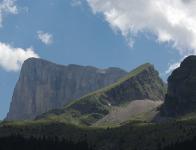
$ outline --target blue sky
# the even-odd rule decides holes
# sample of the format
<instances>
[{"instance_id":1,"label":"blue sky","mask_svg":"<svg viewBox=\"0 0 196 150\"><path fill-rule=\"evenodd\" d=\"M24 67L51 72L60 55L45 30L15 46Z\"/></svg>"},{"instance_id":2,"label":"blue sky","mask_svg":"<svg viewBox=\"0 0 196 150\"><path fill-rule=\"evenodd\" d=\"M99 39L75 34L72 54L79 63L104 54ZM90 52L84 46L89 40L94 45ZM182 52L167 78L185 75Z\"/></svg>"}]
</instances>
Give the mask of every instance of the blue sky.
<instances>
[{"instance_id":1,"label":"blue sky","mask_svg":"<svg viewBox=\"0 0 196 150\"><path fill-rule=\"evenodd\" d=\"M174 47L175 39L172 42L168 41L157 40L157 36L153 31L139 30L135 36L134 34L134 43L131 48L129 44L133 37L124 34L121 26L115 26L111 20L107 18L105 11L99 4L99 8L93 3L84 0L80 3L79 1L65 0L17 0L13 5L17 7L16 13L8 12L2 15L2 25L0 28L0 47L3 46L12 49L11 53L17 50L13 48L20 48L25 51L29 48L38 56L56 63L63 64L72 64L89 65L104 68L113 66L122 68L129 71L141 64L148 62L153 63L160 73L161 76L165 81L167 77L166 70L168 70L169 65L179 61L184 55L180 55L179 48L177 44ZM0 119L3 119L8 111L14 87L19 75L20 69L16 67L8 66L13 63L7 62L4 57L0 57ZM0 7L3 2L10 1L12 0L1 0ZM17 54L17 61L24 61L19 59ZM129 34L133 34L131 31ZM1 58L3 63L1 63Z\"/></svg>"}]
</instances>

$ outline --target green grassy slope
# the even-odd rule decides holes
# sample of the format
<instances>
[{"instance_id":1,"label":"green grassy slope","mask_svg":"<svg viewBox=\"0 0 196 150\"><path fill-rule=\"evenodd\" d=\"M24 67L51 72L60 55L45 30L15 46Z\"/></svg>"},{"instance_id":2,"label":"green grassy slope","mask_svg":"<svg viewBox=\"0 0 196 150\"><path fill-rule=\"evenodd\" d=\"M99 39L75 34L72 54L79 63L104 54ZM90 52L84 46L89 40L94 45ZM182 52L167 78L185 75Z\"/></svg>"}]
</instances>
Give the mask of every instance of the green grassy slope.
<instances>
[{"instance_id":1,"label":"green grassy slope","mask_svg":"<svg viewBox=\"0 0 196 150\"><path fill-rule=\"evenodd\" d=\"M21 135L25 137L40 137L44 136L49 137L62 137L76 142L82 139L86 139L89 144L94 146L96 150L145 150L158 150L162 148L166 147L180 141L188 140L196 137L196 119L188 119L180 120L175 120L168 122L160 124L147 123L143 122L131 122L122 126L118 127L111 128L85 127L80 127L69 124L56 121L57 122L51 121L44 121L22 122L8 122L0 124L0 137L12 135Z\"/></svg>"},{"instance_id":2,"label":"green grassy slope","mask_svg":"<svg viewBox=\"0 0 196 150\"><path fill-rule=\"evenodd\" d=\"M77 100L73 101L65 106L64 109L54 110L40 116L37 118L50 118L57 119L62 118L70 120L76 124L83 124L90 125L94 123L98 120L102 118L110 112L112 108L116 106L125 105L134 100L141 100L145 99L158 100L162 100L166 91L165 86L161 79L159 78L158 73L151 64L144 64L130 72L127 76L121 79L115 83L109 86L89 94ZM66 116L70 116L67 119Z\"/></svg>"}]
</instances>

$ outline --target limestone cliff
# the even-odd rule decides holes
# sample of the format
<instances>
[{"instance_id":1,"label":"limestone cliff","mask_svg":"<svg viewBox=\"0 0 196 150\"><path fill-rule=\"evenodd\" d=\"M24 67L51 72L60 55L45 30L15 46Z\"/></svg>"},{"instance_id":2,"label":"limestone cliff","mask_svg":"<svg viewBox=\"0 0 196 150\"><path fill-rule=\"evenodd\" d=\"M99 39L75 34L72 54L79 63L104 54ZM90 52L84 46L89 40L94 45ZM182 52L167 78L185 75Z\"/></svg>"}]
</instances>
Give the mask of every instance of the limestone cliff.
<instances>
[{"instance_id":1,"label":"limestone cliff","mask_svg":"<svg viewBox=\"0 0 196 150\"><path fill-rule=\"evenodd\" d=\"M105 116L109 114L114 107L123 106L123 108L127 108L126 106L131 102L137 100L151 100L156 102L163 101L165 96L166 91L166 87L164 83L159 76L158 72L155 69L151 64L144 64L133 70L128 75L114 83L102 89L87 95L66 105L63 109L54 110L40 116L36 119L47 118L51 117L56 119L59 118L66 121L68 120L74 122L80 122L84 124L90 125L101 119ZM71 115L73 118L69 119Z\"/></svg>"},{"instance_id":2,"label":"limestone cliff","mask_svg":"<svg viewBox=\"0 0 196 150\"><path fill-rule=\"evenodd\" d=\"M186 114L192 112L196 112L196 56L189 56L181 63L180 67L173 71L171 75L168 79L168 93L167 93L165 102L161 109L161 114L165 116L173 117Z\"/></svg>"},{"instance_id":3,"label":"limestone cliff","mask_svg":"<svg viewBox=\"0 0 196 150\"><path fill-rule=\"evenodd\" d=\"M114 82L128 73L118 68L99 69L94 67L88 66L71 65L65 66L55 64L42 59L30 58L24 62L21 71L19 79L14 90L11 104L9 112L6 119L9 120L15 120L32 119L36 116L52 109L64 107L63 106L67 103L97 89L102 88Z\"/></svg>"}]
</instances>

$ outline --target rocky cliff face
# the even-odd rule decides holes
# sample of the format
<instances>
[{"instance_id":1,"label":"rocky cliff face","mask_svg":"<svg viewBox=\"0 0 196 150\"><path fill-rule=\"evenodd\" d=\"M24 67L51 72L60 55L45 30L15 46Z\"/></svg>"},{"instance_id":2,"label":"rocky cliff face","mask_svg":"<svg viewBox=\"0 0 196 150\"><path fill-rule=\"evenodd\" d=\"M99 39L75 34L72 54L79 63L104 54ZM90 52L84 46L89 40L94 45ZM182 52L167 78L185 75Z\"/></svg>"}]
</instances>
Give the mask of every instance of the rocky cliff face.
<instances>
[{"instance_id":1,"label":"rocky cliff face","mask_svg":"<svg viewBox=\"0 0 196 150\"><path fill-rule=\"evenodd\" d=\"M96 111L96 108L92 109L91 108L89 104L93 104L93 102L98 103L93 105L98 106L100 104L108 106L116 106L135 100L141 100L148 99L156 101L159 101L164 100L165 94L166 93L165 86L163 82L160 78L157 71L156 71L152 65L148 64L144 64L131 72L124 78L123 78L119 81L97 92L82 98L78 101L69 106L73 109L76 109L81 110L81 114L86 112L88 113L92 111Z\"/></svg>"},{"instance_id":2,"label":"rocky cliff face","mask_svg":"<svg viewBox=\"0 0 196 150\"><path fill-rule=\"evenodd\" d=\"M138 100L148 99L156 101L159 101L164 100L166 90L165 89L166 86L165 85L159 76L158 72L155 69L153 65L149 64L145 64L141 66L128 74L128 75L121 84L112 88L111 89L111 90L106 91L106 94L109 99L109 102L114 105L118 105L127 101Z\"/></svg>"},{"instance_id":3,"label":"rocky cliff face","mask_svg":"<svg viewBox=\"0 0 196 150\"><path fill-rule=\"evenodd\" d=\"M9 112L6 119L9 120L15 120L32 119L36 116L43 113L56 108L60 108L71 100L76 99L88 93L98 89L115 82L117 80L128 73L118 68L100 69L93 67L88 66L86 67L75 65L62 66L40 59L30 58L24 62L22 67L20 76L15 88Z\"/></svg>"},{"instance_id":4,"label":"rocky cliff face","mask_svg":"<svg viewBox=\"0 0 196 150\"><path fill-rule=\"evenodd\" d=\"M64 109L56 110L46 113L38 118L46 118L52 116L57 115L57 117L62 116L61 118L72 115L74 116L74 119L77 118L83 123L89 125L94 123L105 116L105 115L109 114L113 107L116 107L124 105L125 106L131 102L135 100L143 100L148 99L154 101L163 101L165 96L166 90L166 86L160 78L157 72L151 64L144 64L131 72L126 76L113 84L106 87L100 90L87 95L66 105Z\"/></svg>"},{"instance_id":5,"label":"rocky cliff face","mask_svg":"<svg viewBox=\"0 0 196 150\"><path fill-rule=\"evenodd\" d=\"M167 93L165 102L161 110L161 114L166 116L173 117L185 114L191 112L195 112L196 110L196 56L189 56L181 63L180 67L173 71L173 73L171 75L168 79L168 93Z\"/></svg>"}]
</instances>

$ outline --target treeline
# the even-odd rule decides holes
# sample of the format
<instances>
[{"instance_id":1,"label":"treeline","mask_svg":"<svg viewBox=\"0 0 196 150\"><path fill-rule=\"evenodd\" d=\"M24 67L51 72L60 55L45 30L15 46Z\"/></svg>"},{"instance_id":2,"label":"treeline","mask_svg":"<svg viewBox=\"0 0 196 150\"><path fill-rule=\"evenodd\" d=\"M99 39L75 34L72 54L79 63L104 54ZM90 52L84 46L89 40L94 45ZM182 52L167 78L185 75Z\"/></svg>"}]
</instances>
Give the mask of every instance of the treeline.
<instances>
[{"instance_id":1,"label":"treeline","mask_svg":"<svg viewBox=\"0 0 196 150\"><path fill-rule=\"evenodd\" d=\"M37 138L32 137L28 138L25 138L19 135L16 135L12 136L0 138L0 150L12 150L16 149L23 150L93 150L93 148L87 144L86 140L82 140L76 143L70 140L60 139L56 137L52 138L45 138L47 137Z\"/></svg>"},{"instance_id":2,"label":"treeline","mask_svg":"<svg viewBox=\"0 0 196 150\"><path fill-rule=\"evenodd\" d=\"M178 142L163 149L166 150L196 150L196 137L195 137L191 140L187 140L182 142Z\"/></svg>"}]
</instances>

